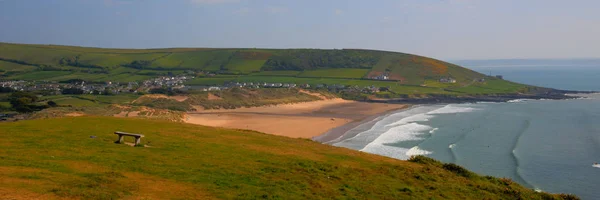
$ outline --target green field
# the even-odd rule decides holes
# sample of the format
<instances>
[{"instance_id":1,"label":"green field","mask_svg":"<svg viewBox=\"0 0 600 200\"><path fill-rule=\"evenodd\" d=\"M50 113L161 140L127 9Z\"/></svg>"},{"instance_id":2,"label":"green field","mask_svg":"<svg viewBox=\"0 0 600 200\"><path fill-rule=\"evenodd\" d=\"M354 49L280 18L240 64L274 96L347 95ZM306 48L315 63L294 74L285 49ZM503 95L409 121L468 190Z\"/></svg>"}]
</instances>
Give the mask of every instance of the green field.
<instances>
[{"instance_id":1,"label":"green field","mask_svg":"<svg viewBox=\"0 0 600 200\"><path fill-rule=\"evenodd\" d=\"M418 157L408 162L321 144L303 139L294 139L248 131L223 129L151 120L103 117L77 117L24 121L5 123L0 127L0 192L6 199L56 199L60 198L75 199L170 199L174 198L187 199L560 199L573 196L553 195L525 188L507 179L479 176L456 165L440 163L424 157ZM141 143L149 147L133 147L123 144L115 144L114 130L145 134ZM126 138L125 142L132 142L132 138Z\"/></svg>"},{"instance_id":2,"label":"green field","mask_svg":"<svg viewBox=\"0 0 600 200\"><path fill-rule=\"evenodd\" d=\"M489 80L484 83L475 83L466 87L449 89L449 90L462 93L473 94L495 94L510 93L514 93L515 91L519 91L524 92L527 87L521 84L514 83L506 81L495 79L497 80Z\"/></svg>"},{"instance_id":3,"label":"green field","mask_svg":"<svg viewBox=\"0 0 600 200\"><path fill-rule=\"evenodd\" d=\"M198 74L217 73L216 77L202 78L191 81L185 85L215 85L230 81L251 82L268 82L348 85L386 87L391 87L393 93L420 93L425 94L434 93L478 94L501 93L515 93L525 86L497 80L488 84L471 84L474 80L485 78L485 75L445 62L425 57L403 53L367 50L344 49L340 50L304 49L214 49L192 48L160 49L109 49L47 45L29 45L0 43L0 80L28 80L61 81L73 79L82 79L87 81L102 82L108 81L119 82L143 81L154 77L189 73L194 75ZM446 77L451 77L457 80L455 85L437 84L433 82ZM388 82L369 79L386 73L389 78ZM417 87L424 84L428 87ZM236 76L222 76L227 74Z\"/></svg>"},{"instance_id":4,"label":"green field","mask_svg":"<svg viewBox=\"0 0 600 200\"><path fill-rule=\"evenodd\" d=\"M16 63L8 62L4 61L0 61L0 73L5 72L26 72L35 70L37 67L34 66L24 65Z\"/></svg>"},{"instance_id":5,"label":"green field","mask_svg":"<svg viewBox=\"0 0 600 200\"><path fill-rule=\"evenodd\" d=\"M43 80L54 79L57 77L68 75L73 73L74 72L64 71L33 71L35 72L31 72L17 75L11 77L12 79L19 80Z\"/></svg>"},{"instance_id":6,"label":"green field","mask_svg":"<svg viewBox=\"0 0 600 200\"><path fill-rule=\"evenodd\" d=\"M262 72L258 72L250 74L250 75L261 76L296 76L302 72L300 71L260 71Z\"/></svg>"},{"instance_id":7,"label":"green field","mask_svg":"<svg viewBox=\"0 0 600 200\"><path fill-rule=\"evenodd\" d=\"M304 71L297 76L300 77L307 77L328 78L339 78L358 79L362 78L371 70L367 69L350 69L342 68L340 69L323 69Z\"/></svg>"}]
</instances>

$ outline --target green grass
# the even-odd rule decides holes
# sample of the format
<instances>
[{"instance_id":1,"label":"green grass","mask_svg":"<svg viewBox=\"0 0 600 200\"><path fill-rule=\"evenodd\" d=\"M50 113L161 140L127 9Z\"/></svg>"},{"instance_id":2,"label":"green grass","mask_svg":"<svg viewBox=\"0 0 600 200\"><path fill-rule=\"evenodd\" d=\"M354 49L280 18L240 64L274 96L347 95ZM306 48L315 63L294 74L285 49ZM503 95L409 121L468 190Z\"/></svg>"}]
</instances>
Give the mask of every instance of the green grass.
<instances>
[{"instance_id":1,"label":"green grass","mask_svg":"<svg viewBox=\"0 0 600 200\"><path fill-rule=\"evenodd\" d=\"M16 80L44 80L53 79L57 77L68 75L73 73L74 72L64 71L36 71L28 73L16 75L9 78Z\"/></svg>"},{"instance_id":2,"label":"green grass","mask_svg":"<svg viewBox=\"0 0 600 200\"><path fill-rule=\"evenodd\" d=\"M52 100L60 106L64 106L83 107L94 106L98 104L92 101L78 98L70 97L65 97L63 98L58 98L54 100Z\"/></svg>"},{"instance_id":3,"label":"green grass","mask_svg":"<svg viewBox=\"0 0 600 200\"><path fill-rule=\"evenodd\" d=\"M6 108L11 107L11 106L10 102L6 102L0 101L0 107L5 107Z\"/></svg>"},{"instance_id":4,"label":"green grass","mask_svg":"<svg viewBox=\"0 0 600 200\"><path fill-rule=\"evenodd\" d=\"M471 84L474 80L486 77L485 75L449 63L425 57L403 53L353 49L335 50L309 49L214 49L192 48L160 49L109 49L47 45L31 45L0 43L0 59L5 59L0 64L1 79L60 81L75 79L100 82L108 81L121 82L141 81L160 76L181 74L186 71L218 73L222 75L214 77L197 79L185 84L192 85L215 85L230 81L255 82L278 82L318 84L328 84L389 87L396 93L407 94L446 94L450 93L463 94L485 94L518 92L524 86L501 80L496 80L487 84ZM388 72L392 82L385 81L363 80L358 79L379 75ZM437 84L432 82L442 77L452 77L458 81L455 85ZM36 71L36 67L54 71ZM221 74L232 74L237 76L225 77ZM19 69L11 73L6 69ZM417 87L425 83L429 87ZM133 61L138 61L136 65L130 65ZM392 81L400 82L400 85Z\"/></svg>"},{"instance_id":5,"label":"green grass","mask_svg":"<svg viewBox=\"0 0 600 200\"><path fill-rule=\"evenodd\" d=\"M244 107L256 107L261 106L283 104L314 101L317 100L321 100L320 98L315 96L306 94L301 92L297 89L278 88L270 89L247 89L233 88L228 90L220 91L203 92L196 94L189 95L189 99L184 102L193 105L198 105L208 109L212 109L225 108L230 109ZM208 99L208 93L219 97L219 99ZM175 102L164 102L163 105L176 105ZM151 106L153 107L162 108L158 106Z\"/></svg>"},{"instance_id":6,"label":"green grass","mask_svg":"<svg viewBox=\"0 0 600 200\"><path fill-rule=\"evenodd\" d=\"M226 82L236 81L237 82L250 82L283 83L308 84L315 86L319 84L326 84L330 85L337 84L353 86L365 87L374 85L380 87L389 87L395 92L401 94L447 94L449 92L439 88L429 87L425 87L406 85L399 84L395 82L389 81L366 80L350 79L320 78L308 78L290 77L268 76L242 76L235 78L197 78L186 83L189 85L215 85L222 84Z\"/></svg>"},{"instance_id":7,"label":"green grass","mask_svg":"<svg viewBox=\"0 0 600 200\"><path fill-rule=\"evenodd\" d=\"M307 140L274 136L250 131L232 130L150 120L104 117L79 117L25 121L3 124L0 128L0 186L3 196L10 198L23 199L34 197L45 199L67 198L88 199L117 199L124 198L147 199L394 199L559 199L563 196L535 192L506 179L480 176L453 166L447 166L427 158L420 157L408 162L321 144ZM145 134L142 143L151 147L134 147L115 143L114 130ZM132 138L125 138L126 142L132 142Z\"/></svg>"},{"instance_id":8,"label":"green grass","mask_svg":"<svg viewBox=\"0 0 600 200\"><path fill-rule=\"evenodd\" d=\"M454 88L449 89L449 90L462 93L473 94L507 94L520 92L524 92L528 86L497 79L490 79L483 83L474 83L466 87Z\"/></svg>"},{"instance_id":9,"label":"green grass","mask_svg":"<svg viewBox=\"0 0 600 200\"><path fill-rule=\"evenodd\" d=\"M244 74L248 74L254 72L259 72L261 68L266 61L267 60L250 60L236 59L232 59L225 68L229 71Z\"/></svg>"},{"instance_id":10,"label":"green grass","mask_svg":"<svg viewBox=\"0 0 600 200\"><path fill-rule=\"evenodd\" d=\"M118 95L78 95L78 97L83 99L87 99L101 103L112 104L128 104L140 97L140 95L132 94L120 94Z\"/></svg>"},{"instance_id":11,"label":"green grass","mask_svg":"<svg viewBox=\"0 0 600 200\"><path fill-rule=\"evenodd\" d=\"M36 69L38 68L34 66L25 65L14 63L2 61L0 61L0 71L9 72L23 72L32 71Z\"/></svg>"},{"instance_id":12,"label":"green grass","mask_svg":"<svg viewBox=\"0 0 600 200\"><path fill-rule=\"evenodd\" d=\"M297 76L302 77L307 77L328 78L342 78L355 79L359 79L365 76L369 71L369 69L352 69L340 68L338 69L324 69L314 70L304 71Z\"/></svg>"},{"instance_id":13,"label":"green grass","mask_svg":"<svg viewBox=\"0 0 600 200\"><path fill-rule=\"evenodd\" d=\"M258 72L250 74L250 75L261 76L296 76L302 72L300 71L260 71L262 72Z\"/></svg>"}]
</instances>

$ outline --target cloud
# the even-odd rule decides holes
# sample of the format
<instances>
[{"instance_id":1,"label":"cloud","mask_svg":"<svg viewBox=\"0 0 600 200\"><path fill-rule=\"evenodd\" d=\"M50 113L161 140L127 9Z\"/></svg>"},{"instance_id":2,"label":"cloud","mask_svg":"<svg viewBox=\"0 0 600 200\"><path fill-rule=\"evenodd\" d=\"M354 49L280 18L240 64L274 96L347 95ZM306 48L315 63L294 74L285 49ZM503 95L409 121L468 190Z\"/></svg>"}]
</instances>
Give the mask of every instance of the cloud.
<instances>
[{"instance_id":1,"label":"cloud","mask_svg":"<svg viewBox=\"0 0 600 200\"><path fill-rule=\"evenodd\" d=\"M191 3L196 4L216 4L233 3L237 3L241 1L239 0L190 0Z\"/></svg>"},{"instance_id":2,"label":"cloud","mask_svg":"<svg viewBox=\"0 0 600 200\"><path fill-rule=\"evenodd\" d=\"M268 6L266 9L267 12L275 14L286 13L290 10L286 7L276 6Z\"/></svg>"},{"instance_id":3,"label":"cloud","mask_svg":"<svg viewBox=\"0 0 600 200\"><path fill-rule=\"evenodd\" d=\"M339 9L335 9L334 11L335 15L341 15L345 12L344 11Z\"/></svg>"}]
</instances>

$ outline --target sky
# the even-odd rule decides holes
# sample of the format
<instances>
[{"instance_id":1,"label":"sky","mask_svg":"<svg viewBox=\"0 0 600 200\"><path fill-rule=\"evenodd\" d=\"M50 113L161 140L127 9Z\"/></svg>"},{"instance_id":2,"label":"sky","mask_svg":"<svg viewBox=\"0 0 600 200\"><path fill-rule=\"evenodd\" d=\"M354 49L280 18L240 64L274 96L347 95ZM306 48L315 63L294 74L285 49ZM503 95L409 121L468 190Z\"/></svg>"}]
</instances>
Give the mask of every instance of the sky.
<instances>
[{"instance_id":1,"label":"sky","mask_svg":"<svg viewBox=\"0 0 600 200\"><path fill-rule=\"evenodd\" d=\"M600 1L596 0L345 0L0 0L0 41L16 43L52 44L117 48L213 47L266 48L353 48L386 50L417 54L442 59L562 58L600 58Z\"/></svg>"}]
</instances>

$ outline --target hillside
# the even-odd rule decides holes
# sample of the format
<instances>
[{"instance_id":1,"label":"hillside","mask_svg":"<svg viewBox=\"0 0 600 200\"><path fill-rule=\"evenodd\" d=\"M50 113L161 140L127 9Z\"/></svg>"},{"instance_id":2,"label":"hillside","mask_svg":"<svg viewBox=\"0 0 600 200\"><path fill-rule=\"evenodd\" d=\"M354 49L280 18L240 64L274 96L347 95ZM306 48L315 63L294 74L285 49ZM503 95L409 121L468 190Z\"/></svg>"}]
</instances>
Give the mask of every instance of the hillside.
<instances>
[{"instance_id":1,"label":"hillside","mask_svg":"<svg viewBox=\"0 0 600 200\"><path fill-rule=\"evenodd\" d=\"M76 117L3 123L0 127L0 199L57 199L66 198L95 199L170 199L174 198L189 199L352 199L435 199L550 199L573 198L573 196L540 193L524 188L509 180L490 177L481 177L452 164L442 164L424 157L418 157L411 162L401 161L351 150L324 145L307 140L287 138L246 131L204 127L171 122L103 117ZM142 141L147 147L134 147L112 143L117 137L112 133L117 130L146 134Z\"/></svg>"},{"instance_id":2,"label":"hillside","mask_svg":"<svg viewBox=\"0 0 600 200\"><path fill-rule=\"evenodd\" d=\"M147 49L108 49L49 45L33 45L0 43L0 80L63 81L81 79L90 82L103 82L110 81L123 83L135 81L141 81L160 76L184 74L192 74L198 77L185 85L219 85L229 82L252 82L342 85L363 87L368 86L386 87L398 94L487 94L527 92L529 87L487 76L453 64L430 58L408 54L382 51L350 49L336 50L308 49L219 49L197 48ZM456 83L441 83L440 78L455 78ZM486 81L480 82L483 77Z\"/></svg>"}]
</instances>

